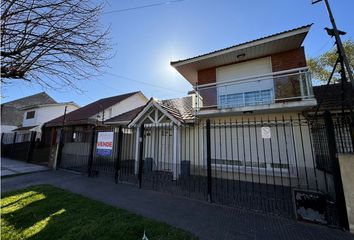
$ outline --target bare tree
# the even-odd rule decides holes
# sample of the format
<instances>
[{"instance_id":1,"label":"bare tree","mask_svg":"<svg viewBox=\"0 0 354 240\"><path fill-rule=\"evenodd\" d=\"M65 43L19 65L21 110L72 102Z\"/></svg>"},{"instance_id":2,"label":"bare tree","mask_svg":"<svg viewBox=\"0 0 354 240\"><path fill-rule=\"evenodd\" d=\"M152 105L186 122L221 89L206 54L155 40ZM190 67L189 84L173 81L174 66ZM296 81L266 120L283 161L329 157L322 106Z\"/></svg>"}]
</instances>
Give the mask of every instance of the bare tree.
<instances>
[{"instance_id":1,"label":"bare tree","mask_svg":"<svg viewBox=\"0 0 354 240\"><path fill-rule=\"evenodd\" d=\"M108 34L108 30L99 25L99 19L103 6L102 4L94 5L91 0L1 0L1 83L11 83L15 78L37 83L50 88L59 88L65 86L75 86L75 81L87 78L105 66L110 48Z\"/></svg>"}]
</instances>

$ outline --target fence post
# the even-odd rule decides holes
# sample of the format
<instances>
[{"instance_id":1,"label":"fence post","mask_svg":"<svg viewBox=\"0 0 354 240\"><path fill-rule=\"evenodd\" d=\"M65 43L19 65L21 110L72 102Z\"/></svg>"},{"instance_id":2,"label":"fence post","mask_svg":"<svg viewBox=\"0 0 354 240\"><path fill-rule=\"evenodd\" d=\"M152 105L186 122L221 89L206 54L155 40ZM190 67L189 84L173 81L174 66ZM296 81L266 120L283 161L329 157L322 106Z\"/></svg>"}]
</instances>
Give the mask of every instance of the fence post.
<instances>
[{"instance_id":1,"label":"fence post","mask_svg":"<svg viewBox=\"0 0 354 240\"><path fill-rule=\"evenodd\" d=\"M56 166L60 167L62 155L63 146L64 144L64 140L65 132L63 127L62 129L60 129L59 141L58 146L57 162Z\"/></svg>"},{"instance_id":2,"label":"fence post","mask_svg":"<svg viewBox=\"0 0 354 240\"><path fill-rule=\"evenodd\" d=\"M350 135L352 149L354 152L354 113L353 111L350 115L349 113L349 120L348 118L349 123L349 127Z\"/></svg>"},{"instance_id":3,"label":"fence post","mask_svg":"<svg viewBox=\"0 0 354 240\"><path fill-rule=\"evenodd\" d=\"M139 147L138 164L138 185L140 189L142 187L142 183L143 165L143 150L144 128L144 124L142 124L140 128L139 135L139 144L138 149Z\"/></svg>"},{"instance_id":4,"label":"fence post","mask_svg":"<svg viewBox=\"0 0 354 240\"><path fill-rule=\"evenodd\" d=\"M30 142L28 147L27 156L26 162L30 162L32 159L33 152L35 144L36 134L38 132L31 132L30 138Z\"/></svg>"},{"instance_id":5,"label":"fence post","mask_svg":"<svg viewBox=\"0 0 354 240\"><path fill-rule=\"evenodd\" d=\"M336 197L336 205L338 212L339 222L340 226L348 230L349 230L349 225L347 215L346 205L344 195L343 185L340 170L339 163L337 155L336 140L335 135L334 126L331 114L329 111L324 111L324 118L328 143L328 147L330 158L332 162L332 171Z\"/></svg>"},{"instance_id":6,"label":"fence post","mask_svg":"<svg viewBox=\"0 0 354 240\"><path fill-rule=\"evenodd\" d=\"M14 134L11 146L11 150L9 156L10 154L10 158L13 157L14 146L16 142L16 140L17 132L14 132Z\"/></svg>"},{"instance_id":7,"label":"fence post","mask_svg":"<svg viewBox=\"0 0 354 240\"><path fill-rule=\"evenodd\" d=\"M88 177L91 177L92 173L92 169L93 159L94 149L96 148L94 148L96 133L96 129L97 128L93 127L91 137L90 152L88 153L90 153L88 161Z\"/></svg>"},{"instance_id":8,"label":"fence post","mask_svg":"<svg viewBox=\"0 0 354 240\"><path fill-rule=\"evenodd\" d=\"M122 150L123 142L122 144L123 137L123 133L122 126L119 127L118 138L118 148L117 157L115 173L115 182L118 183L119 172L121 167L121 162Z\"/></svg>"},{"instance_id":9,"label":"fence post","mask_svg":"<svg viewBox=\"0 0 354 240\"><path fill-rule=\"evenodd\" d=\"M207 183L208 201L211 202L212 202L212 187L211 164L211 144L210 123L210 119L207 119L206 122L206 137L207 163Z\"/></svg>"}]
</instances>

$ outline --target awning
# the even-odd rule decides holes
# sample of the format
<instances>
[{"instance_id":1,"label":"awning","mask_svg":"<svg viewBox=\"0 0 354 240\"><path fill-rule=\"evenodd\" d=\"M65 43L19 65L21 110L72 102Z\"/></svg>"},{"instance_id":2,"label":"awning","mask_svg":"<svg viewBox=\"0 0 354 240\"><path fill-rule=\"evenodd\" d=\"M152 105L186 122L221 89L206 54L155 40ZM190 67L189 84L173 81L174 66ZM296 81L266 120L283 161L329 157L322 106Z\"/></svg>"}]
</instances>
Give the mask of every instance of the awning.
<instances>
[{"instance_id":1,"label":"awning","mask_svg":"<svg viewBox=\"0 0 354 240\"><path fill-rule=\"evenodd\" d=\"M36 126L30 126L20 127L13 130L11 130L15 132L16 131L34 131L35 129L33 128L35 128L39 125L34 125Z\"/></svg>"}]
</instances>

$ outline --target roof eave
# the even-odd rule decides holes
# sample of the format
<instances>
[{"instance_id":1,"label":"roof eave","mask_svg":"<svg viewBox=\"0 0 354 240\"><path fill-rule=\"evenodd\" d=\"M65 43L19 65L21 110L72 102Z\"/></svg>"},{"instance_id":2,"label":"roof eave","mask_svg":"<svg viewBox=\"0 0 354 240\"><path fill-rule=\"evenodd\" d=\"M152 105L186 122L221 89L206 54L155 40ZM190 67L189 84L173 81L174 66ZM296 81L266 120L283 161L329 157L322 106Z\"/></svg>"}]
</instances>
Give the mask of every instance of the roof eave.
<instances>
[{"instance_id":1,"label":"roof eave","mask_svg":"<svg viewBox=\"0 0 354 240\"><path fill-rule=\"evenodd\" d=\"M196 76L194 73L194 77L191 77L191 71L197 71L202 69L195 69L193 65L198 64L203 61L209 60L228 54L236 53L242 50L244 51L249 48L259 46L263 44L269 44L278 40L285 39L285 38L294 37L302 34L304 35L302 40L298 46L294 46L293 48L300 47L302 44L306 36L309 31L312 24L310 24L305 26L291 30L272 35L256 40L251 41L231 47L219 50L184 60L182 60L169 63L183 76L193 85L196 83ZM208 66L203 69L213 67L217 67L215 66ZM231 62L227 64L231 64Z\"/></svg>"}]
</instances>

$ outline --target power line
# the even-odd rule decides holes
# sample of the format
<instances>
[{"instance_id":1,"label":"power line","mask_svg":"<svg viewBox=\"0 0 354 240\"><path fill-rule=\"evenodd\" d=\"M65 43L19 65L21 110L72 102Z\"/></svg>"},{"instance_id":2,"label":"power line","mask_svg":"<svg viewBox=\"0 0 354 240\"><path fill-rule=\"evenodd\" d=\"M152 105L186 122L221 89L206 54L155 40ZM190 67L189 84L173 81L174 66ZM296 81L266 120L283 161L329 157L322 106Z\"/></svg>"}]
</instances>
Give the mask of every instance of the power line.
<instances>
[{"instance_id":1,"label":"power line","mask_svg":"<svg viewBox=\"0 0 354 240\"><path fill-rule=\"evenodd\" d=\"M140 9L154 7L164 5L180 2L184 1L186 0L170 0L172 1L167 1L161 2L145 5L134 7L122 9L113 10L101 13L104 14L118 13L121 12L130 11Z\"/></svg>"},{"instance_id":2,"label":"power line","mask_svg":"<svg viewBox=\"0 0 354 240\"><path fill-rule=\"evenodd\" d=\"M333 41L330 37L326 43L321 46L323 47L320 47L317 51L316 50L314 55L315 57L321 52L326 48L327 48L328 44L331 43L332 43L331 49L335 44L335 42L333 42Z\"/></svg>"},{"instance_id":3,"label":"power line","mask_svg":"<svg viewBox=\"0 0 354 240\"><path fill-rule=\"evenodd\" d=\"M107 72L107 74L123 79L135 82L141 84L153 87L162 89L174 92L180 93L184 93L186 92L176 90L174 89L168 88L153 84L138 80L132 78L117 74L113 73L111 73Z\"/></svg>"}]
</instances>

